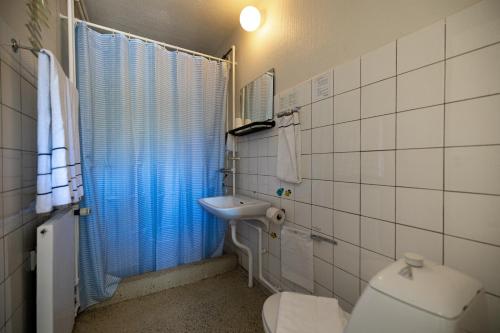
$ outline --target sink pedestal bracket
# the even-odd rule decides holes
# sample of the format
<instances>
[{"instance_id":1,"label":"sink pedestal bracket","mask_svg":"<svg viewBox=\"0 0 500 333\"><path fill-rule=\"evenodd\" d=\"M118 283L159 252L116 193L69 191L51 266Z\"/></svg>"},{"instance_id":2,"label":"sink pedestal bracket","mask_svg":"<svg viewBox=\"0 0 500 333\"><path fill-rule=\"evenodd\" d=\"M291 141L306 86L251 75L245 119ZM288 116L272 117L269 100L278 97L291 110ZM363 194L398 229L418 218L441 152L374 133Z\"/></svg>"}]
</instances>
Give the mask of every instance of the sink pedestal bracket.
<instances>
[{"instance_id":1,"label":"sink pedestal bracket","mask_svg":"<svg viewBox=\"0 0 500 333\"><path fill-rule=\"evenodd\" d=\"M279 289L274 286L263 276L262 269L262 254L266 251L262 249L262 228L253 224L254 223L247 223L250 221L241 220L239 223L246 222L246 225L254 229L258 232L258 257L259 279L264 285L275 293L279 292ZM253 285L253 256L250 248L243 244L239 242L236 238L236 225L238 222L235 219L230 221L231 228L231 232L233 243L238 247L246 251L248 258L248 285L250 289ZM258 221L262 223L266 226L267 231L269 227L269 221L264 217L259 217L252 219Z\"/></svg>"},{"instance_id":2,"label":"sink pedestal bracket","mask_svg":"<svg viewBox=\"0 0 500 333\"><path fill-rule=\"evenodd\" d=\"M248 287L251 288L253 287L253 256L250 248L247 246L238 241L236 237L236 227L237 221L235 220L230 220L230 224L231 230L232 240L235 245L246 252L248 257Z\"/></svg>"}]
</instances>

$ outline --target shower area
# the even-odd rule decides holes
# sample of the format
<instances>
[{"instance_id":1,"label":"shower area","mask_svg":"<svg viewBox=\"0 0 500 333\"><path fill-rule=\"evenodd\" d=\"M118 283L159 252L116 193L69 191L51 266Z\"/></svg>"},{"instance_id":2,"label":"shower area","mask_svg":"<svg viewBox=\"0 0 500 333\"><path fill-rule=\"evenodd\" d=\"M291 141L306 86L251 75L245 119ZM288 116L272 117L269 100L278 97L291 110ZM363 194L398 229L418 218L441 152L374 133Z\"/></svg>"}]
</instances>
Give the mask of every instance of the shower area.
<instances>
[{"instance_id":1,"label":"shower area","mask_svg":"<svg viewBox=\"0 0 500 333\"><path fill-rule=\"evenodd\" d=\"M108 299L114 294L122 278L168 269L222 255L226 223L204 211L197 200L201 198L223 194L223 175L219 170L224 166L226 125L228 112L228 85L230 74L234 72L234 60L221 59L191 51L175 49L168 45L75 19L74 41L75 81L79 93L80 117L81 165L85 195L79 206L91 209L89 215L79 217L79 285L80 311Z\"/></svg>"}]
</instances>

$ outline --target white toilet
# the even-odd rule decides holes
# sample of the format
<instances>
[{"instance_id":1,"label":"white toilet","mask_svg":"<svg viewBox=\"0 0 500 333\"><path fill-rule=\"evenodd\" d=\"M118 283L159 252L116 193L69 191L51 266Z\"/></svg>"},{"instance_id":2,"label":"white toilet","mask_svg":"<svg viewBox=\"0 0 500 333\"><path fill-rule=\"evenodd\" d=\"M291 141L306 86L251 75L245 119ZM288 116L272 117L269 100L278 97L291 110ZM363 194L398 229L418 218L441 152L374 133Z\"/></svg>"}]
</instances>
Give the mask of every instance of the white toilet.
<instances>
[{"instance_id":1,"label":"white toilet","mask_svg":"<svg viewBox=\"0 0 500 333\"><path fill-rule=\"evenodd\" d=\"M355 306L351 316L343 332L348 333L402 333L449 333L454 332L480 333L487 332L487 323L484 291L480 282L453 269L433 263L413 254L407 254L405 258L397 261L378 273L370 282ZM262 313L265 333L273 333L277 331L278 316L280 304L280 293L269 296L264 305Z\"/></svg>"}]
</instances>

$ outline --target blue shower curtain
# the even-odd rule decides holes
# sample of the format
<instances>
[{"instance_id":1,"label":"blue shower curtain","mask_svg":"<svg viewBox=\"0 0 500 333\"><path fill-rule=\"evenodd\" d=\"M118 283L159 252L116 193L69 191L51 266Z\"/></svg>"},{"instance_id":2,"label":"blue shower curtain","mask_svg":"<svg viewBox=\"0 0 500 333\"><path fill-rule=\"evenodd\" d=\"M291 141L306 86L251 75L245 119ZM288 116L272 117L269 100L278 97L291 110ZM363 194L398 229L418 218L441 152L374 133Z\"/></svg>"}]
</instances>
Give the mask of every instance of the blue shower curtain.
<instances>
[{"instance_id":1,"label":"blue shower curtain","mask_svg":"<svg viewBox=\"0 0 500 333\"><path fill-rule=\"evenodd\" d=\"M167 268L200 260L220 253L225 229L223 222L204 212L197 202L199 198L222 195L222 176L217 170L223 166L224 144L224 114L227 90L228 70L226 64L178 52L171 52L152 44L129 39L121 35L101 34L80 23L76 29L77 84L80 95L80 117L83 179L85 196L81 206L91 208L92 214L80 219L80 299L82 309L110 297L114 292L120 279L124 277Z\"/></svg>"}]
</instances>

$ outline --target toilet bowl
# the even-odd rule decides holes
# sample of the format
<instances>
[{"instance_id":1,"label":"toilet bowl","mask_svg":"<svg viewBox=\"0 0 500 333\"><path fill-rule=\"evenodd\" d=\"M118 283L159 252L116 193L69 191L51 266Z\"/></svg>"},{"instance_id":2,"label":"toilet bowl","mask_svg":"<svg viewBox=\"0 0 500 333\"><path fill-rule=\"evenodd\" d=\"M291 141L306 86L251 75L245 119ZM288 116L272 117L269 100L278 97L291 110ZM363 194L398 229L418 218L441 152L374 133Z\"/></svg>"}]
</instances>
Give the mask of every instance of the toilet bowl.
<instances>
[{"instance_id":1,"label":"toilet bowl","mask_svg":"<svg viewBox=\"0 0 500 333\"><path fill-rule=\"evenodd\" d=\"M389 333L412 332L441 333L474 332L488 332L484 289L478 281L462 273L430 261L426 261L418 255L410 255L404 259L400 259L378 273L369 283L355 306L351 316L347 315L348 321L342 332L349 333L380 332ZM265 333L277 333L281 295L278 293L271 296L265 301L262 312L263 325ZM340 313L332 313L332 316L340 316ZM317 323L308 323L316 327ZM308 321L307 317L299 320Z\"/></svg>"}]
</instances>

